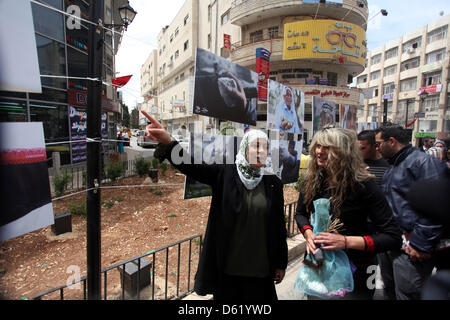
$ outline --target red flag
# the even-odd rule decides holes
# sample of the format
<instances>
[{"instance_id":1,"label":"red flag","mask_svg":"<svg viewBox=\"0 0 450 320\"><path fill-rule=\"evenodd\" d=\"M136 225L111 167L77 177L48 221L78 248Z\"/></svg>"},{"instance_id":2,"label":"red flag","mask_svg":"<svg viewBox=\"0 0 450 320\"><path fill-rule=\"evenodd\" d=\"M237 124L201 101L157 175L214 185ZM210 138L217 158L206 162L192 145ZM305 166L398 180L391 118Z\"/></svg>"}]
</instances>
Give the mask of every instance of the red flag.
<instances>
[{"instance_id":1,"label":"red flag","mask_svg":"<svg viewBox=\"0 0 450 320\"><path fill-rule=\"evenodd\" d=\"M113 86L118 87L122 87L127 84L132 76L133 75L129 75L125 76L119 77L112 79L112 82Z\"/></svg>"},{"instance_id":2,"label":"red flag","mask_svg":"<svg viewBox=\"0 0 450 320\"><path fill-rule=\"evenodd\" d=\"M410 127L411 126L416 122L417 118L414 118L414 119L411 123L407 124L406 123L406 127Z\"/></svg>"}]
</instances>

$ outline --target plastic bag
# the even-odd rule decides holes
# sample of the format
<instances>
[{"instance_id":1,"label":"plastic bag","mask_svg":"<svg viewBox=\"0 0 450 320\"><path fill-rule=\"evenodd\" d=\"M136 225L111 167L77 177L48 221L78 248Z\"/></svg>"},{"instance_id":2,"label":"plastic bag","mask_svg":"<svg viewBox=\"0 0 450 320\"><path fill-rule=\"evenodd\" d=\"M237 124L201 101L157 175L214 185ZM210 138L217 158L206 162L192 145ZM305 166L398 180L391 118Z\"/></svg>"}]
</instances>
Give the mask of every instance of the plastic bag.
<instances>
[{"instance_id":1,"label":"plastic bag","mask_svg":"<svg viewBox=\"0 0 450 320\"><path fill-rule=\"evenodd\" d=\"M306 255L304 263L299 271L294 288L297 292L304 293L311 296L315 296L324 299L329 299L338 296L343 297L347 293L353 291L354 287L353 276L349 260L344 250L322 250L323 258L318 261L313 254ZM330 204L329 199L318 199L313 202L315 210L311 217L311 221L314 234L317 235L322 232L326 232L330 217L329 210Z\"/></svg>"}]
</instances>

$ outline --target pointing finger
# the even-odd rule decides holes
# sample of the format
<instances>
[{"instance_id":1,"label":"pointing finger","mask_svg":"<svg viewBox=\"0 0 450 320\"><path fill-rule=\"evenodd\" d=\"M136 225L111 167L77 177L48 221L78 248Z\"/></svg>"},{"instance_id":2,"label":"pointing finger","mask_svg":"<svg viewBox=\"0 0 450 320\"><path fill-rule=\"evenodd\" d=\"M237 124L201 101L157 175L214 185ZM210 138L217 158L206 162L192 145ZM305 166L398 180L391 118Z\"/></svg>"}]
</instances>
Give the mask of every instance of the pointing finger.
<instances>
[{"instance_id":1,"label":"pointing finger","mask_svg":"<svg viewBox=\"0 0 450 320\"><path fill-rule=\"evenodd\" d=\"M141 110L141 113L149 120L150 120L151 123L157 127L162 128L161 124L154 118L145 111L143 110Z\"/></svg>"}]
</instances>

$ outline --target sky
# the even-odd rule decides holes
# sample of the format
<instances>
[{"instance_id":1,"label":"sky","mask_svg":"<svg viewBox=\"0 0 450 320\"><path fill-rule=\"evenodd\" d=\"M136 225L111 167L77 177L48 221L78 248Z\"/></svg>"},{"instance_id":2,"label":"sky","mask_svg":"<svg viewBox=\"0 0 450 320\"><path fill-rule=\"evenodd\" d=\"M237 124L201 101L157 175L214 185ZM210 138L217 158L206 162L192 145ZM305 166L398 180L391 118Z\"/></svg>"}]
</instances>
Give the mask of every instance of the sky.
<instances>
[{"instance_id":1,"label":"sky","mask_svg":"<svg viewBox=\"0 0 450 320\"><path fill-rule=\"evenodd\" d=\"M162 1L150 0L129 0L130 5L137 11L136 17L125 33L116 58L116 76L133 75L129 83L122 89L124 100L130 111L143 99L140 95L140 69L153 49L157 49L157 35L163 27L170 24L186 0L166 0ZM427 24L440 18L441 11L445 15L450 14L450 0L368 0L369 8L369 20L367 32L367 41L369 50L379 47L385 43L398 38ZM378 14L382 8L388 11L388 16Z\"/></svg>"}]
</instances>

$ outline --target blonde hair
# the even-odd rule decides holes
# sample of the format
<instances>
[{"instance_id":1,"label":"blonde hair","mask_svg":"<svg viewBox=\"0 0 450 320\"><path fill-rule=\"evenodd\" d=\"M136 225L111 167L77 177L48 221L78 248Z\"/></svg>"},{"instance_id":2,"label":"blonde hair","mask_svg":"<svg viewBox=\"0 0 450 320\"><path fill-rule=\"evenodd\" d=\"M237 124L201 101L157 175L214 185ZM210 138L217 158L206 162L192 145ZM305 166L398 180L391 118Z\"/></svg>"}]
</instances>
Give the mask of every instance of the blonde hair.
<instances>
[{"instance_id":1,"label":"blonde hair","mask_svg":"<svg viewBox=\"0 0 450 320\"><path fill-rule=\"evenodd\" d=\"M326 127L314 135L310 147L310 155L307 172L303 184L302 192L304 196L304 205L309 209L316 195L320 190L324 182L327 182L330 198L331 208L339 218L340 214L340 209L347 193L353 191L357 184L374 177L366 168L367 166L364 162L359 147L356 132L348 129ZM317 164L316 148L318 145L329 147L328 156L326 167L322 167Z\"/></svg>"}]
</instances>

